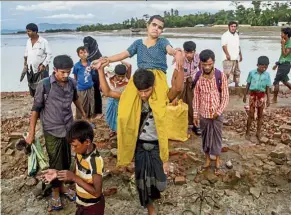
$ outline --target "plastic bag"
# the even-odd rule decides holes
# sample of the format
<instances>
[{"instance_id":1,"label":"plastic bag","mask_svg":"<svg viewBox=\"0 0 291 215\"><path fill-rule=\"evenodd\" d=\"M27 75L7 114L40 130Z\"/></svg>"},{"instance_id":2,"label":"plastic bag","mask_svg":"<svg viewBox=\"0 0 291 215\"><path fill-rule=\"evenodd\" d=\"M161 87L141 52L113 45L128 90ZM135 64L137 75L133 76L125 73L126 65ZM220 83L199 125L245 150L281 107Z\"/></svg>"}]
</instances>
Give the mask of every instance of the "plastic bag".
<instances>
[{"instance_id":1,"label":"plastic bag","mask_svg":"<svg viewBox=\"0 0 291 215\"><path fill-rule=\"evenodd\" d=\"M179 141L186 141L188 138L188 105L181 100L179 100L178 105L174 106L170 104L167 107L166 117L167 119L167 128L168 139Z\"/></svg>"},{"instance_id":2,"label":"plastic bag","mask_svg":"<svg viewBox=\"0 0 291 215\"><path fill-rule=\"evenodd\" d=\"M47 168L49 167L47 159L45 156L42 145L41 145L39 140L36 136L35 139L33 143L31 145L31 152L29 156L28 157L28 174L29 176L33 176L37 173L38 169L38 167L42 170ZM23 134L24 138L26 138L28 134L26 133Z\"/></svg>"},{"instance_id":3,"label":"plastic bag","mask_svg":"<svg viewBox=\"0 0 291 215\"><path fill-rule=\"evenodd\" d=\"M33 176L36 175L38 167L37 163L37 159L36 154L33 148L32 149L32 150L29 156L28 157L28 174L29 176Z\"/></svg>"}]
</instances>

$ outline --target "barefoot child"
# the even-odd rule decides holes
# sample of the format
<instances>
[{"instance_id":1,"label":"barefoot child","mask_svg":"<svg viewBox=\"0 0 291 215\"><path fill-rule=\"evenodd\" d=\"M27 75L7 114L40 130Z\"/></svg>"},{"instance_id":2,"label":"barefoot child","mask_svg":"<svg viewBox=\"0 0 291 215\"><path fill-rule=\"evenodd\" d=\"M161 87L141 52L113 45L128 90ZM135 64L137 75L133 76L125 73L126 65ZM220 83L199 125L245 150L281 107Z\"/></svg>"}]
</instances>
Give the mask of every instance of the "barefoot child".
<instances>
[{"instance_id":1,"label":"barefoot child","mask_svg":"<svg viewBox=\"0 0 291 215\"><path fill-rule=\"evenodd\" d=\"M74 66L73 72L74 76L74 78L77 82L77 90L80 101L86 114L87 118L91 118L93 116L94 112L94 104L95 106L94 97L94 90L92 77L92 73L96 71L91 71L90 63L87 59L88 54L86 48L83 46L77 48L77 53L80 58L80 59ZM76 110L76 119L81 119L81 115L80 111Z\"/></svg>"},{"instance_id":2,"label":"barefoot child","mask_svg":"<svg viewBox=\"0 0 291 215\"><path fill-rule=\"evenodd\" d=\"M266 71L268 67L269 63L269 59L265 56L258 57L257 69L250 71L247 80L247 84L243 100L244 103L246 103L246 96L250 91L249 106L249 111L247 125L246 135L246 139L250 140L250 130L251 124L254 119L255 110L257 109L257 131L256 136L260 141L261 133L261 129L263 117L263 111L266 104L269 108L270 102L269 88L271 87L271 81L269 73ZM267 97L267 100L264 98Z\"/></svg>"},{"instance_id":3,"label":"barefoot child","mask_svg":"<svg viewBox=\"0 0 291 215\"><path fill-rule=\"evenodd\" d=\"M168 87L166 78L167 64L167 54L175 56L178 67L182 67L184 60L180 49L173 49L168 40L160 37L164 27L164 19L158 15L154 15L149 20L147 26L148 36L145 38L136 40L126 51L110 57L101 59L103 61L107 59L110 62L116 62L137 55L137 60L138 68L141 69L151 70L155 76L155 87L152 96L149 100L155 119L156 119L157 131L159 135L159 141L164 145L168 145L168 140L166 128L166 106L169 101L167 94ZM141 113L141 103L138 96L138 91L133 82L133 79L130 79L128 84L121 97L118 108L117 133L118 146L125 144L135 144L137 139L138 129L140 120L136 117L139 117ZM130 164L131 160L131 156L124 156L126 153L118 157L118 166ZM162 155L164 160L166 155Z\"/></svg>"},{"instance_id":4,"label":"barefoot child","mask_svg":"<svg viewBox=\"0 0 291 215\"><path fill-rule=\"evenodd\" d=\"M88 122L81 120L77 121L73 122L67 133L66 139L71 146L73 151L76 153L75 159L76 163L74 172L66 170L60 170L60 171L53 169L46 170L42 176L42 180L46 182L50 182L56 178L61 181L72 181L76 183L76 198L77 208L76 215L104 215L105 202L102 190L103 161L103 160L95 146L93 142L94 134L93 130L91 126Z\"/></svg>"},{"instance_id":5,"label":"barefoot child","mask_svg":"<svg viewBox=\"0 0 291 215\"><path fill-rule=\"evenodd\" d=\"M121 61L122 64L116 65L113 74L109 72L109 71L105 73L106 80L111 90L119 92L123 92L128 83L129 80L131 76L131 64ZM107 100L106 117L106 121L109 126L111 130L110 134L110 138L116 135L117 127L117 114L119 99L117 99L109 97Z\"/></svg>"},{"instance_id":6,"label":"barefoot child","mask_svg":"<svg viewBox=\"0 0 291 215\"><path fill-rule=\"evenodd\" d=\"M189 125L193 125L192 130L196 135L201 135L200 128L198 128L194 125L193 124L193 99L194 95L192 87L193 82L195 78L196 73L200 70L200 64L199 53L196 52L196 44L192 41L188 41L183 44L184 54L184 63L183 67L184 71L184 87L182 93L175 99L175 103L177 103L179 99L182 99L184 103L188 104L188 121ZM174 72L177 72L176 68ZM176 66L175 64L174 67Z\"/></svg>"},{"instance_id":7,"label":"barefoot child","mask_svg":"<svg viewBox=\"0 0 291 215\"><path fill-rule=\"evenodd\" d=\"M130 112L133 116L140 124L136 124L137 128L132 128L128 127L128 133L132 130L137 130L139 133L133 134L136 142L118 142L118 158L127 158L122 164L129 161L129 164L132 160L135 156L135 176L137 188L141 205L148 209L148 214L152 215L156 214L155 209L152 203L156 199L160 198L160 192L166 189L166 176L168 169L168 160L169 156L168 147L168 141L160 141L159 133L157 127L157 119L152 110L151 101L153 98L156 86L156 81L154 72L144 69L138 69L134 74L132 79L135 89L137 92L137 97L130 98L137 101L140 109L138 116L136 112ZM106 96L122 100L125 98L121 95L126 92L120 92L112 91L106 81L104 73L104 68L108 63L105 62L98 71L101 88L105 95ZM183 86L183 69L181 68L177 74L177 76L173 78L172 87L171 89L164 88L164 90L167 97L171 102L181 91ZM121 132L119 129L118 134Z\"/></svg>"}]
</instances>

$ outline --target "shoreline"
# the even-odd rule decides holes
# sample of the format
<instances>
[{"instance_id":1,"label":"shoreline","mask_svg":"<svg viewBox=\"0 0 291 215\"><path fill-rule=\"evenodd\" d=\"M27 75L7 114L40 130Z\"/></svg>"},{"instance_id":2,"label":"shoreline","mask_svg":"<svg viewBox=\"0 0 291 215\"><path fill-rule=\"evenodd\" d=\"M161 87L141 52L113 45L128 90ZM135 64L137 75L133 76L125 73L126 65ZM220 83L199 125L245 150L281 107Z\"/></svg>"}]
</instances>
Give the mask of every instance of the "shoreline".
<instances>
[{"instance_id":1,"label":"shoreline","mask_svg":"<svg viewBox=\"0 0 291 215\"><path fill-rule=\"evenodd\" d=\"M215 39L220 38L223 33L228 29L224 26L217 26L215 27L193 27L171 28L165 28L163 35L168 37L185 38L204 38ZM243 26L238 28L239 30L241 39L261 39L276 40L280 38L280 33L281 27L277 26ZM75 34L99 36L142 36L147 34L145 29L139 29L142 30L138 33L133 33L128 29L123 29L121 30L114 30L92 31L74 31L68 32L64 31L48 33L40 32L40 34L45 35L71 34ZM15 33L13 34L1 34L4 35L10 36L15 35L22 35L25 33Z\"/></svg>"},{"instance_id":2,"label":"shoreline","mask_svg":"<svg viewBox=\"0 0 291 215\"><path fill-rule=\"evenodd\" d=\"M23 97L29 95L29 91L5 91L1 92L0 90L0 93L1 99L15 97ZM245 90L246 85L243 85L238 87L230 86L229 87L229 94L232 95L237 95L242 96ZM279 92L283 94L291 94L291 90L288 89L285 85L281 84L280 86L280 90ZM273 89L271 87L271 94L273 93Z\"/></svg>"}]
</instances>

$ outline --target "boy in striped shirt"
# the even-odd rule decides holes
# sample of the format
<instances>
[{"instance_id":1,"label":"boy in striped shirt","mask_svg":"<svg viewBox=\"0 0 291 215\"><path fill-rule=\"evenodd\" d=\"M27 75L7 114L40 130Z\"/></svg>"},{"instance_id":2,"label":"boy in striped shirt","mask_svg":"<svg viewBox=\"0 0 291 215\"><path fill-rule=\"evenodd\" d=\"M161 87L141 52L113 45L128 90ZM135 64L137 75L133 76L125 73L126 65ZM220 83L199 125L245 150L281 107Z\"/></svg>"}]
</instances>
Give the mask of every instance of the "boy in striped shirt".
<instances>
[{"instance_id":1,"label":"boy in striped shirt","mask_svg":"<svg viewBox=\"0 0 291 215\"><path fill-rule=\"evenodd\" d=\"M76 183L76 198L77 208L76 215L104 215L105 202L102 190L103 161L103 160L95 146L93 142L94 134L93 130L91 126L88 122L82 120L78 120L73 123L68 131L66 136L68 143L70 143L72 150L76 153L75 160L76 160L75 171L73 172L66 170L58 171L54 169L45 170L42 178L45 182L49 182L56 178L61 181L72 181Z\"/></svg>"}]
</instances>

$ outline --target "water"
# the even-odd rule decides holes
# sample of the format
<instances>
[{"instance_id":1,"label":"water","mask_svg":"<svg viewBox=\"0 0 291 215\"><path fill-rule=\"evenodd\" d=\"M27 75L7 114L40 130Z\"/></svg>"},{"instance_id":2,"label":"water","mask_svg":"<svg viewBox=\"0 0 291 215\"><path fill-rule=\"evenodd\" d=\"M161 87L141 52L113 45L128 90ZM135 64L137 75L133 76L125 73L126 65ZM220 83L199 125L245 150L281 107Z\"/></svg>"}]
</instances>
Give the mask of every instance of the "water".
<instances>
[{"instance_id":1,"label":"water","mask_svg":"<svg viewBox=\"0 0 291 215\"><path fill-rule=\"evenodd\" d=\"M19 81L21 72L23 68L24 54L27 39L27 35L2 35L1 42L2 55L1 56L1 92L12 91L24 91L28 90L26 78L20 83ZM265 55L269 57L271 63L268 69L273 81L275 73L271 68L278 59L280 51L280 40L268 39L245 39L241 38L241 45L243 56L243 60L240 64L241 72L241 83L245 84L247 76L249 71L256 68L257 58L262 55ZM83 37L88 35L82 34L67 34L62 33L58 34L46 34L44 36L48 41L54 56L62 54L69 54L73 59L75 63L79 60L76 52L77 47L82 46ZM109 56L118 53L127 49L131 43L139 37L121 36L92 36L97 40L100 49L103 56ZM197 50L198 52L204 49L212 49L216 55L216 67L221 70L222 66L222 50L219 37L218 39L208 38L206 34L204 39L203 37L193 39L197 46ZM181 47L185 41L192 40L189 38L168 38L173 46L174 47ZM168 56L168 69L167 76L169 85L173 71L172 62L172 57ZM133 65L133 71L137 70L136 59L136 55L132 58L126 60ZM50 68L50 74L52 71L53 65L51 61Z\"/></svg>"}]
</instances>

